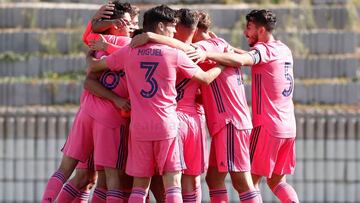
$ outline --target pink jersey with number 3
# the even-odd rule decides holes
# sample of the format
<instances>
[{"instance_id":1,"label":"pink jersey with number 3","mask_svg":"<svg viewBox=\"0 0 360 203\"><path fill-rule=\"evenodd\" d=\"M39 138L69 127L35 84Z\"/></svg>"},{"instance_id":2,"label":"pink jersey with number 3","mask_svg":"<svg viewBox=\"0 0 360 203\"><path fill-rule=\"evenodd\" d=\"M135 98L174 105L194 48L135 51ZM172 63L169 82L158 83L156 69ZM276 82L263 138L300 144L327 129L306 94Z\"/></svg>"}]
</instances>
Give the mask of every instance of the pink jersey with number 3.
<instances>
[{"instance_id":1,"label":"pink jersey with number 3","mask_svg":"<svg viewBox=\"0 0 360 203\"><path fill-rule=\"evenodd\" d=\"M279 41L272 41L267 43L257 43L252 49L258 50L260 54L260 62L252 66L252 103L253 125L257 126L264 125L273 137L286 138L295 137L296 132L296 128L294 112L294 107L292 99L294 87L293 66L293 59L291 51L286 45Z\"/></svg>"},{"instance_id":2,"label":"pink jersey with number 3","mask_svg":"<svg viewBox=\"0 0 360 203\"><path fill-rule=\"evenodd\" d=\"M200 68L189 59L184 52L171 48L167 46L153 43L150 43L138 48L124 47L106 58L107 66L112 70L125 70L127 77L128 87L131 104L131 121L130 125L131 135L135 140L144 140L151 141L162 140L176 137L178 130L178 120L176 112L176 98L177 94L175 86L178 71L187 78L191 78Z\"/></svg>"}]
</instances>

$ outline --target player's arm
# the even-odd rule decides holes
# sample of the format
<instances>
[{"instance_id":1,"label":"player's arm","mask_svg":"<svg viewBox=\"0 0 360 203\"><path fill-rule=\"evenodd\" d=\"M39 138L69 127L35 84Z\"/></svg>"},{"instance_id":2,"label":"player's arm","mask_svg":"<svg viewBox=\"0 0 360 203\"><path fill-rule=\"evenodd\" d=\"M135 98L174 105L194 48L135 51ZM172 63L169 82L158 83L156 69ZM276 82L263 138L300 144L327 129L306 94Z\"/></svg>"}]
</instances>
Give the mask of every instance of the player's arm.
<instances>
[{"instance_id":1,"label":"player's arm","mask_svg":"<svg viewBox=\"0 0 360 203\"><path fill-rule=\"evenodd\" d=\"M247 53L247 51L234 47L231 47L234 53L241 54Z\"/></svg>"},{"instance_id":2,"label":"player's arm","mask_svg":"<svg viewBox=\"0 0 360 203\"><path fill-rule=\"evenodd\" d=\"M107 69L106 58L98 59L94 58L91 51L89 51L86 58L88 66L89 72L97 72L102 71L106 69Z\"/></svg>"},{"instance_id":3,"label":"player's arm","mask_svg":"<svg viewBox=\"0 0 360 203\"><path fill-rule=\"evenodd\" d=\"M182 50L186 52L187 51L193 50L196 49L192 46L188 44L186 44L174 38L166 37L168 36L161 35L151 32L146 32L135 36L132 40L130 44L130 47L136 47L141 46L149 42L154 42L170 46L171 47L176 48Z\"/></svg>"},{"instance_id":4,"label":"player's arm","mask_svg":"<svg viewBox=\"0 0 360 203\"><path fill-rule=\"evenodd\" d=\"M198 69L191 79L192 79L200 83L208 85L220 75L220 73L226 68L223 66L217 66L215 67L210 69L205 72L200 68Z\"/></svg>"},{"instance_id":5,"label":"player's arm","mask_svg":"<svg viewBox=\"0 0 360 203\"><path fill-rule=\"evenodd\" d=\"M89 73L86 78L84 82L84 88L90 92L92 94L102 98L107 99L111 101L115 104L115 106L125 111L129 111L131 107L130 108L130 103L128 99L122 98L120 97L112 91L106 88L99 82L98 78L99 74L95 73Z\"/></svg>"},{"instance_id":6,"label":"player's arm","mask_svg":"<svg viewBox=\"0 0 360 203\"><path fill-rule=\"evenodd\" d=\"M223 53L209 52L205 52L206 59L214 60L223 65L235 67L239 67L243 65L250 66L256 64L260 61L260 54L258 50L252 50L243 54L231 53ZM188 56L193 60L197 59L199 57L197 53L193 51L191 52L187 52Z\"/></svg>"},{"instance_id":7,"label":"player's arm","mask_svg":"<svg viewBox=\"0 0 360 203\"><path fill-rule=\"evenodd\" d=\"M120 46L113 43L109 41L101 34L92 34L97 36L99 37L93 37L93 38L89 40L89 44L88 45L91 50L100 51L104 51L108 54L110 54L114 52L124 46Z\"/></svg>"},{"instance_id":8,"label":"player's arm","mask_svg":"<svg viewBox=\"0 0 360 203\"><path fill-rule=\"evenodd\" d=\"M101 20L104 19L110 19L111 15L113 15L113 10L114 12L115 5L111 3L107 3L109 4L102 5L100 8L92 18L91 22L92 26L92 31L96 33L99 33L103 32L109 28L113 25L113 21L105 20Z\"/></svg>"}]
</instances>

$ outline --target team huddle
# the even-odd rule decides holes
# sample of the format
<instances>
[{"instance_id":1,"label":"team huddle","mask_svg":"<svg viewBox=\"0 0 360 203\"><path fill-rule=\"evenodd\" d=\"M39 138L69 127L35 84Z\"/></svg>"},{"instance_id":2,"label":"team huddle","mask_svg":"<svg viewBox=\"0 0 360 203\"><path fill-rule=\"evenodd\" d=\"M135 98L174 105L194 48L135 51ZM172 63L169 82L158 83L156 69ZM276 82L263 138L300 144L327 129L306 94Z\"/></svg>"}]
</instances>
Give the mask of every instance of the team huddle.
<instances>
[{"instance_id":1,"label":"team huddle","mask_svg":"<svg viewBox=\"0 0 360 203\"><path fill-rule=\"evenodd\" d=\"M192 202L200 203L202 199L201 186L201 175L205 173L211 202L229 202L224 178L230 174L233 187L238 193L241 202L262 202L259 186L262 177L266 177L268 186L281 202L299 202L296 192L286 181L286 174L293 174L295 166L295 146L296 126L292 99L294 87L292 54L288 47L272 35L276 22L276 15L270 10L253 10L246 15L246 27L243 32L251 49L247 51L236 48L210 31L211 21L208 13L189 9L174 10L165 5L154 7L144 13L142 30L138 25L139 9L128 3L114 1L101 7L88 24L83 36L83 41L90 49L87 58L88 67L79 109L75 117L72 128L62 150L63 156L60 166L50 178L43 193L42 202L89 202L90 190L95 187L91 202L148 202L150 189L157 202ZM251 114L247 104L241 66L249 66L251 70L252 109ZM209 150L207 144L207 129L211 138ZM76 174L69 180L74 170Z\"/></svg>"}]
</instances>

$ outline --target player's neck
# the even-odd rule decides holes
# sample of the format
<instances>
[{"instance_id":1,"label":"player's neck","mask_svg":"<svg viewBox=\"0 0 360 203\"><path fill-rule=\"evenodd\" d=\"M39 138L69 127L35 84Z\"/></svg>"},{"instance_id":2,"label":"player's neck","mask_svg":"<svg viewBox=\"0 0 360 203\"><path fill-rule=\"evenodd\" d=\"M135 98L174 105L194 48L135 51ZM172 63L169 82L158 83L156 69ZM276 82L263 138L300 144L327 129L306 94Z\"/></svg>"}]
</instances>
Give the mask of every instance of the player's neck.
<instances>
[{"instance_id":1,"label":"player's neck","mask_svg":"<svg viewBox=\"0 0 360 203\"><path fill-rule=\"evenodd\" d=\"M201 40L206 40L211 38L209 34L207 33L209 32L202 32L200 36Z\"/></svg>"},{"instance_id":2,"label":"player's neck","mask_svg":"<svg viewBox=\"0 0 360 203\"><path fill-rule=\"evenodd\" d=\"M274 36L270 33L268 34L267 34L259 38L259 42L268 43L273 42L271 41L275 41L275 40Z\"/></svg>"}]
</instances>

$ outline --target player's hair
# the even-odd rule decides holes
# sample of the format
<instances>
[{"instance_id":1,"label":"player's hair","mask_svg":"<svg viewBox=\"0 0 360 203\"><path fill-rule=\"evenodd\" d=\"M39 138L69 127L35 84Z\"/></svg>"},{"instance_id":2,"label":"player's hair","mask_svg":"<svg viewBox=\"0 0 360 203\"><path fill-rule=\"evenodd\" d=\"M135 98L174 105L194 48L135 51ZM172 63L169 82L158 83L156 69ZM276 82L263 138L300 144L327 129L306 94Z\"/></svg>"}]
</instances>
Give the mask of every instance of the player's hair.
<instances>
[{"instance_id":1,"label":"player's hair","mask_svg":"<svg viewBox=\"0 0 360 203\"><path fill-rule=\"evenodd\" d=\"M157 26L159 22L166 23L176 23L176 11L165 5L161 5L156 7L155 7L148 10L144 13L143 28L145 32L155 32Z\"/></svg>"},{"instance_id":2,"label":"player's hair","mask_svg":"<svg viewBox=\"0 0 360 203\"><path fill-rule=\"evenodd\" d=\"M138 15L139 15L140 11L140 9L136 6L132 5L131 8L132 8L130 14L131 18L133 18Z\"/></svg>"},{"instance_id":3,"label":"player's hair","mask_svg":"<svg viewBox=\"0 0 360 203\"><path fill-rule=\"evenodd\" d=\"M131 5L129 4L131 3L122 3L119 1L113 1L112 3L115 5L113 13L113 15L111 15L110 19L118 19L123 17L125 13L129 13L131 16L132 10L133 10Z\"/></svg>"},{"instance_id":4,"label":"player's hair","mask_svg":"<svg viewBox=\"0 0 360 203\"><path fill-rule=\"evenodd\" d=\"M272 11L263 9L261 10L252 10L248 15L247 13L246 18L247 22L253 22L255 25L260 26L264 26L265 28L268 32L272 32L275 28L276 24L276 15Z\"/></svg>"},{"instance_id":5,"label":"player's hair","mask_svg":"<svg viewBox=\"0 0 360 203\"><path fill-rule=\"evenodd\" d=\"M210 16L207 12L203 11L200 11L198 12L199 20L197 27L202 30L206 32L207 32L211 25L211 21Z\"/></svg>"},{"instance_id":6,"label":"player's hair","mask_svg":"<svg viewBox=\"0 0 360 203\"><path fill-rule=\"evenodd\" d=\"M197 11L196 10L192 10L185 8L183 8L176 11L176 16L178 19L178 23L188 28L196 28L199 21L199 16Z\"/></svg>"},{"instance_id":7,"label":"player's hair","mask_svg":"<svg viewBox=\"0 0 360 203\"><path fill-rule=\"evenodd\" d=\"M130 37L133 38L137 35L144 33L143 29L136 29L135 31L134 29L133 35Z\"/></svg>"}]
</instances>

